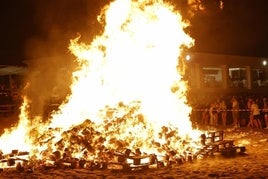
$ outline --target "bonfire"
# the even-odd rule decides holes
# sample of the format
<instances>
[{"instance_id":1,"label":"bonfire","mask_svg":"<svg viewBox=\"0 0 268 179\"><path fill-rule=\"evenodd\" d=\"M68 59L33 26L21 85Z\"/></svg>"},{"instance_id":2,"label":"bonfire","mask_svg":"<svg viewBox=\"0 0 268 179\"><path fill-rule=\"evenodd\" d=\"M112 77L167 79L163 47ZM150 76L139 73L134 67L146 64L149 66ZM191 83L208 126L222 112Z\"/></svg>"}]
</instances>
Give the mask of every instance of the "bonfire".
<instances>
[{"instance_id":1,"label":"bonfire","mask_svg":"<svg viewBox=\"0 0 268 179\"><path fill-rule=\"evenodd\" d=\"M190 160L189 156L195 156L205 144L200 142L201 131L193 129L190 119L191 108L187 101L187 81L183 80L184 67L182 54L184 49L193 45L194 40L183 31L189 25L174 8L171 4L158 0L151 1L145 0L116 0L105 7L98 18L103 27L103 33L95 37L93 41L89 44L80 41L80 37L71 40L69 50L76 58L78 66L77 70L73 72L73 81L71 87L71 93L55 112L54 110L48 120L43 120L38 116L30 117L29 112L29 100L27 96L23 97L18 125L6 131L0 138L1 162L8 166L17 166L27 165L32 167L66 165L74 167L78 165L82 167L89 166L107 167L108 164L120 163L123 167L129 160L133 160L133 164L140 166L142 159L147 159L146 163L160 165L159 161L173 161ZM20 165L15 165L16 161Z\"/></svg>"}]
</instances>

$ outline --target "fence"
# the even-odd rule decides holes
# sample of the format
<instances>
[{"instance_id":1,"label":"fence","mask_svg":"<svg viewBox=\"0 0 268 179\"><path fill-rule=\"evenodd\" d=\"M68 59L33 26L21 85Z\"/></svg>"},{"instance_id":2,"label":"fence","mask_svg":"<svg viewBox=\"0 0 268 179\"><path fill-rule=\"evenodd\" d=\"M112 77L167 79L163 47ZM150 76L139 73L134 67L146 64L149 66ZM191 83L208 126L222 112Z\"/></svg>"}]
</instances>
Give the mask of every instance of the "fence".
<instances>
[{"instance_id":1,"label":"fence","mask_svg":"<svg viewBox=\"0 0 268 179\"><path fill-rule=\"evenodd\" d=\"M244 109L234 110L230 109L222 110L214 110L210 111L210 109L209 108L205 109L199 108L194 108L192 111L190 118L192 122L194 122L195 125L200 125L209 124L210 118L210 112L216 112L217 112L218 116L218 122L217 120L218 125L224 124L223 123L221 113L222 112L226 112L226 116L227 122L226 120L227 125L229 125L233 123L233 119L232 112L234 111L238 111L239 113L239 122L241 127L246 126L248 123L250 119L251 110L249 109ZM260 108L260 119L263 126L267 125L265 123L264 115L267 109Z\"/></svg>"}]
</instances>

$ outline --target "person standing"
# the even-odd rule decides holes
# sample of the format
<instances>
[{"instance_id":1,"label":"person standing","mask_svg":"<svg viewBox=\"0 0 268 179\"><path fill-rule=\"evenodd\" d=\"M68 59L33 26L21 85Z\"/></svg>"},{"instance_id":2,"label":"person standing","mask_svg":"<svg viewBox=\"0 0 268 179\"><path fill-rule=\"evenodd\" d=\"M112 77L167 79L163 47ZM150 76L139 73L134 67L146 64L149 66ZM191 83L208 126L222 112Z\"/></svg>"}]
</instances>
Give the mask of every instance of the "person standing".
<instances>
[{"instance_id":1,"label":"person standing","mask_svg":"<svg viewBox=\"0 0 268 179\"><path fill-rule=\"evenodd\" d=\"M217 126L218 120L218 111L216 102L212 102L210 105L209 111L210 117L210 125L213 126Z\"/></svg>"},{"instance_id":2,"label":"person standing","mask_svg":"<svg viewBox=\"0 0 268 179\"><path fill-rule=\"evenodd\" d=\"M263 108L263 112L265 123L266 127L265 125L265 129L268 129L268 100L265 98L263 101L264 105Z\"/></svg>"},{"instance_id":3,"label":"person standing","mask_svg":"<svg viewBox=\"0 0 268 179\"><path fill-rule=\"evenodd\" d=\"M251 106L251 113L253 116L253 123L256 127L261 129L262 127L261 123L261 119L260 110L258 105L254 99Z\"/></svg>"},{"instance_id":4,"label":"person standing","mask_svg":"<svg viewBox=\"0 0 268 179\"><path fill-rule=\"evenodd\" d=\"M247 127L254 127L253 118L253 114L251 112L251 108L253 101L252 97L251 99L250 97L247 102L247 110L249 111L248 120L249 118L248 122Z\"/></svg>"},{"instance_id":5,"label":"person standing","mask_svg":"<svg viewBox=\"0 0 268 179\"><path fill-rule=\"evenodd\" d=\"M225 128L226 127L227 121L227 108L226 104L224 100L223 99L220 103L220 111L222 120L222 124Z\"/></svg>"},{"instance_id":6,"label":"person standing","mask_svg":"<svg viewBox=\"0 0 268 179\"><path fill-rule=\"evenodd\" d=\"M215 104L216 103L212 102L211 101L209 111L210 119L210 123L209 121L210 126L213 126L214 124L214 119L216 110L215 109Z\"/></svg>"},{"instance_id":7,"label":"person standing","mask_svg":"<svg viewBox=\"0 0 268 179\"><path fill-rule=\"evenodd\" d=\"M233 124L235 128L236 128L240 127L239 118L239 104L237 99L234 95L232 98L232 112Z\"/></svg>"},{"instance_id":8,"label":"person standing","mask_svg":"<svg viewBox=\"0 0 268 179\"><path fill-rule=\"evenodd\" d=\"M206 106L205 106L203 111L202 112L202 125L206 126L210 124L209 122L210 120L209 109L208 105Z\"/></svg>"}]
</instances>

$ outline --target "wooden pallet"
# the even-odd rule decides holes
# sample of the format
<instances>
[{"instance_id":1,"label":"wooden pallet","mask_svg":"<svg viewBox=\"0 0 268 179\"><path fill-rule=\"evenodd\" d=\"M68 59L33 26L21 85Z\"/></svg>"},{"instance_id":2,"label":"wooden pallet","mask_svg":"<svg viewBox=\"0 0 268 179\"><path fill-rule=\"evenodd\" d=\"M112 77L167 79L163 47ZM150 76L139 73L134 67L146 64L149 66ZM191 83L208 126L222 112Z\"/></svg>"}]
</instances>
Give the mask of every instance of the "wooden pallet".
<instances>
[{"instance_id":1,"label":"wooden pallet","mask_svg":"<svg viewBox=\"0 0 268 179\"><path fill-rule=\"evenodd\" d=\"M219 153L223 155L224 156L233 156L237 153L241 153L239 154L245 153L246 149L244 146L235 146L234 144L234 140L218 140L215 142L211 142L207 144L196 153L196 155L203 155L204 157L213 155L217 153Z\"/></svg>"},{"instance_id":2,"label":"wooden pallet","mask_svg":"<svg viewBox=\"0 0 268 179\"><path fill-rule=\"evenodd\" d=\"M108 163L107 168L113 170L140 170L147 169L151 166L155 166L156 167L161 163L157 161L157 157L154 155L143 155L131 156L119 155L118 159L116 162L112 162Z\"/></svg>"}]
</instances>

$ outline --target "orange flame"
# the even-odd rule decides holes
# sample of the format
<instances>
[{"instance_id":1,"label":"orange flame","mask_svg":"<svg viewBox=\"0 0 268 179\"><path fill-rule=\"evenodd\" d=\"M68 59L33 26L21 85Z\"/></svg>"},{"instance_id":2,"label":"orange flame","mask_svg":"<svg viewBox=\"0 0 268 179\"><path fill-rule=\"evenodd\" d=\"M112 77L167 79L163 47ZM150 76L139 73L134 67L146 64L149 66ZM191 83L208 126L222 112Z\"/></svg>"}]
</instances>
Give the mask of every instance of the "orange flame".
<instances>
[{"instance_id":1,"label":"orange flame","mask_svg":"<svg viewBox=\"0 0 268 179\"><path fill-rule=\"evenodd\" d=\"M27 117L27 115L28 101L26 97L24 97L22 106L20 108L20 117L19 115L20 120L17 126L13 127L10 129L5 129L5 131L3 135L1 136L0 145L0 151L1 149L3 153L7 153L11 151L13 149L19 149L23 151L29 151L31 148L32 143L31 143L28 132L30 129L30 123Z\"/></svg>"},{"instance_id":2,"label":"orange flame","mask_svg":"<svg viewBox=\"0 0 268 179\"><path fill-rule=\"evenodd\" d=\"M87 129L92 133L98 133L97 138L91 139L93 144L105 138L103 144L109 148L115 148L119 146L120 141L130 148L141 148L149 152L156 152L152 146L152 142L163 144L167 142L167 137L159 134L168 133L173 138L168 141L169 147L180 150L182 146L179 136L188 136L196 138L199 132L192 130L191 123L189 119L191 108L187 103L187 83L183 81L177 67L182 46L192 46L194 41L183 31L187 24L183 21L179 13L174 10L172 6L160 0L137 0L116 0L103 9L102 15L98 18L105 27L102 35L98 36L89 44L79 42L79 38L71 40L69 49L77 58L79 69L73 73L73 83L71 87L72 92L66 103L62 104L59 110L53 114L48 124L42 125L35 123L34 135L30 148L35 155L47 149L53 151L66 148L69 144L75 149L72 154L78 157L82 157L84 148L73 142L69 141L61 142L60 145L67 145L63 147L56 146L62 138L70 138L77 142L85 131L78 128L73 136L65 131L72 129L77 125L81 124L89 126L85 119L90 119L90 126L97 130ZM26 140L29 129L29 122L23 122L25 117L20 117L21 122L14 133L23 130L21 142ZM0 137L1 145L4 138L11 140L11 134ZM14 146L8 145L9 149ZM113 143L114 139L118 142Z\"/></svg>"}]
</instances>

